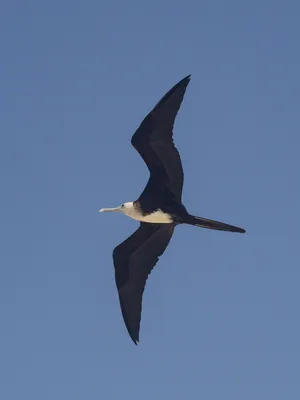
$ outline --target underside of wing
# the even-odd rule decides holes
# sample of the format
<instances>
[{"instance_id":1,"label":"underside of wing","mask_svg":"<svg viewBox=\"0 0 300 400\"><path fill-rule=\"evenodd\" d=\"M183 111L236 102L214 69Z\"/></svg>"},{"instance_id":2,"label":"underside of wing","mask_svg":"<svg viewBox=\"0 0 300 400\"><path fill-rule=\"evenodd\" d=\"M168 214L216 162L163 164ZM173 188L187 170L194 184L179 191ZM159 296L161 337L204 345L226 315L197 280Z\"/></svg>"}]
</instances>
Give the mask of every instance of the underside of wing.
<instances>
[{"instance_id":1,"label":"underside of wing","mask_svg":"<svg viewBox=\"0 0 300 400\"><path fill-rule=\"evenodd\" d=\"M119 295L121 309L125 324L129 334L135 344L139 341L139 334L142 305L142 298L147 278L156 264L159 258L165 250L172 236L175 224L161 224L141 223L139 228L126 240L114 249L113 256L115 271L115 277Z\"/></svg>"},{"instance_id":2,"label":"underside of wing","mask_svg":"<svg viewBox=\"0 0 300 400\"><path fill-rule=\"evenodd\" d=\"M175 119L183 99L188 84L191 76L187 76L173 87L159 102L145 118L135 133L132 138L132 144L141 155L150 170L150 177L147 185L139 200L146 196L148 192L160 188L168 192L170 196L174 198L178 201L181 201L182 188L183 184L183 173L181 159L173 141L173 128Z\"/></svg>"}]
</instances>

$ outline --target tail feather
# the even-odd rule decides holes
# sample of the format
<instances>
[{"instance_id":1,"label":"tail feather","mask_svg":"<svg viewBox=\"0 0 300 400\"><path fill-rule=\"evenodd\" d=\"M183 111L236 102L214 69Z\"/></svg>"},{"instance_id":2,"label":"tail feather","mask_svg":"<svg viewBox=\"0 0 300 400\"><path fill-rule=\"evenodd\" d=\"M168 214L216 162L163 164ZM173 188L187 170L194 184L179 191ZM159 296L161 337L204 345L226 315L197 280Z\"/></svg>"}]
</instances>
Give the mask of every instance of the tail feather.
<instances>
[{"instance_id":1,"label":"tail feather","mask_svg":"<svg viewBox=\"0 0 300 400\"><path fill-rule=\"evenodd\" d=\"M191 216L191 219L189 219L188 223L192 225L204 228L215 230L228 231L232 232L245 233L246 231L245 229L241 228L235 226L220 222L195 216Z\"/></svg>"}]
</instances>

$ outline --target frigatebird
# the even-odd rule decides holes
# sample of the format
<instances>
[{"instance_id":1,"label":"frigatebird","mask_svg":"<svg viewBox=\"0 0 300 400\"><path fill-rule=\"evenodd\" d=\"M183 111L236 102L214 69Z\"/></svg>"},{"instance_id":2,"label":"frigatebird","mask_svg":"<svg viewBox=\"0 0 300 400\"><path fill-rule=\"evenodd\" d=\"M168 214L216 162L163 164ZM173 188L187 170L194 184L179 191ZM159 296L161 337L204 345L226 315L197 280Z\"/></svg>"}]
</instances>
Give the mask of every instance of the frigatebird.
<instances>
[{"instance_id":1,"label":"frigatebird","mask_svg":"<svg viewBox=\"0 0 300 400\"><path fill-rule=\"evenodd\" d=\"M188 75L167 92L148 115L144 119L132 137L131 143L141 156L149 169L150 175L147 185L138 199L133 202L127 202L115 208L103 208L98 211L120 212L140 222L139 228L128 238L113 250L113 259L115 271L115 277L123 318L129 334L135 345L139 340L139 335L142 305L142 298L147 278L168 245L173 234L175 227L181 224L187 224L209 229L234 232L245 233L245 229L189 214L181 201L184 176L180 156L173 142L173 125L191 77Z\"/></svg>"}]
</instances>

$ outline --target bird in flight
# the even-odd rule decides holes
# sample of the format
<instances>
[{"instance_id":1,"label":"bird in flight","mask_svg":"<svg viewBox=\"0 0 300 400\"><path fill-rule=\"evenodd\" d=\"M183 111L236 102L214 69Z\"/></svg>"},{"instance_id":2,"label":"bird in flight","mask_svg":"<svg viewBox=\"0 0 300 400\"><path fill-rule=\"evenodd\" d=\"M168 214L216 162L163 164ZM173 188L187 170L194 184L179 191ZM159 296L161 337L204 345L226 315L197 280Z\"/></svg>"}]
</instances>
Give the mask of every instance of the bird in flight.
<instances>
[{"instance_id":1,"label":"bird in flight","mask_svg":"<svg viewBox=\"0 0 300 400\"><path fill-rule=\"evenodd\" d=\"M191 215L184 206L181 199L184 176L180 156L173 142L173 125L191 77L190 75L183 79L167 92L148 115L144 119L132 137L131 142L133 146L139 153L148 167L150 174L146 187L138 199L133 202L127 202L115 208L101 208L99 212L120 212L140 222L138 229L129 237L113 250L113 259L115 271L115 277L123 318L129 334L135 345L139 340L139 335L142 306L142 298L147 278L170 242L175 227L181 224L186 224L209 229L234 232L245 233L244 229L224 223Z\"/></svg>"}]
</instances>

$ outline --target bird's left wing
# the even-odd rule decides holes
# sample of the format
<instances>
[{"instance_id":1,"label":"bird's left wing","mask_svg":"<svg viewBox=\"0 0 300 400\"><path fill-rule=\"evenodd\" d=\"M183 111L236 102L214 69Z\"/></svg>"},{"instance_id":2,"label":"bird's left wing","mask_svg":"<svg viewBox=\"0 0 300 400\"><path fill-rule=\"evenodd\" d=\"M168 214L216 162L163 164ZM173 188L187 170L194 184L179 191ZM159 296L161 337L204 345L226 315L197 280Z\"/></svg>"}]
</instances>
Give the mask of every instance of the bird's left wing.
<instances>
[{"instance_id":1,"label":"bird's left wing","mask_svg":"<svg viewBox=\"0 0 300 400\"><path fill-rule=\"evenodd\" d=\"M139 228L127 239L113 250L113 258L115 270L115 277L118 290L122 313L126 327L130 336L136 345L139 340L139 334L142 305L142 298L147 278L156 264L159 258L165 250L172 236L176 224L163 224L141 223Z\"/></svg>"}]
</instances>

